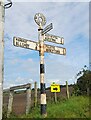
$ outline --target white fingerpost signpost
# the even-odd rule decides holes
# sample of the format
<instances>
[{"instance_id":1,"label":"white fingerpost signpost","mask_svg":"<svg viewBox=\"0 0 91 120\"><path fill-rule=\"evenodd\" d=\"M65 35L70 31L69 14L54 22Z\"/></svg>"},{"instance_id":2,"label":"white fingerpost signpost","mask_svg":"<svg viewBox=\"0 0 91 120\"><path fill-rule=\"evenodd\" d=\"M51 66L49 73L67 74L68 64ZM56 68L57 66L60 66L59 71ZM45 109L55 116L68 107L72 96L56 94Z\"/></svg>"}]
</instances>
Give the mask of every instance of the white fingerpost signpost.
<instances>
[{"instance_id":1,"label":"white fingerpost signpost","mask_svg":"<svg viewBox=\"0 0 91 120\"><path fill-rule=\"evenodd\" d=\"M64 39L62 36L61 38L58 36L47 34L47 32L51 30L52 28L53 30L53 26L52 23L47 26L43 29L43 27L46 23L46 19L44 15L41 13L36 13L34 17L34 19L38 26L38 42L33 41L24 39L24 38L15 37L13 38L13 42L14 46L20 47L28 49L35 50L39 51L40 61L40 99L41 109L40 111L42 116L45 117L47 116L46 105L46 93L45 86L44 75L45 71L44 64L44 52L46 52L62 55L66 55L66 49L62 47L55 46L44 44L44 41L53 42L59 44L64 44Z\"/></svg>"}]
</instances>

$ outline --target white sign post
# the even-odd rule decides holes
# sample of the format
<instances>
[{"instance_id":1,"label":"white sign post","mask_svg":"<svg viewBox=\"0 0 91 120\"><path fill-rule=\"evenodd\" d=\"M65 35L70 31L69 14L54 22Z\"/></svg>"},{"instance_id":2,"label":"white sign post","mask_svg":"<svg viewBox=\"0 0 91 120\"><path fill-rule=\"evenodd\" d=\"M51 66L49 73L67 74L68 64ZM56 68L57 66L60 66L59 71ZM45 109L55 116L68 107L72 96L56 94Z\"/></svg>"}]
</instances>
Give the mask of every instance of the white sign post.
<instances>
[{"instance_id":1,"label":"white sign post","mask_svg":"<svg viewBox=\"0 0 91 120\"><path fill-rule=\"evenodd\" d=\"M2 119L2 113L3 99L3 86L4 72L4 27L5 13L5 9L9 8L13 5L12 4L11 0L8 0L8 3L6 4L4 4L4 0L0 0L0 120Z\"/></svg>"},{"instance_id":2,"label":"white sign post","mask_svg":"<svg viewBox=\"0 0 91 120\"><path fill-rule=\"evenodd\" d=\"M3 99L3 81L4 75L3 77L4 73L4 0L0 0L0 120L2 119L2 113Z\"/></svg>"},{"instance_id":3,"label":"white sign post","mask_svg":"<svg viewBox=\"0 0 91 120\"><path fill-rule=\"evenodd\" d=\"M46 20L45 16L41 13L36 13L36 16L35 14L34 19L37 24L39 28L38 29L38 42L33 41L24 39L23 38L15 37L14 36L13 42L14 46L20 47L28 49L35 50L39 51L40 61L40 95L41 93L40 97L41 111L41 116L42 114L45 118L47 116L46 105L46 92L45 88L44 75L45 71L44 66L44 52L46 52L62 55L66 55L66 49L62 47L55 46L44 44L44 41L47 41L56 43L60 44L64 44L64 40L63 37L61 38L58 36L47 34L45 34L53 28L52 23L47 26L43 29L42 27L46 24Z\"/></svg>"}]
</instances>

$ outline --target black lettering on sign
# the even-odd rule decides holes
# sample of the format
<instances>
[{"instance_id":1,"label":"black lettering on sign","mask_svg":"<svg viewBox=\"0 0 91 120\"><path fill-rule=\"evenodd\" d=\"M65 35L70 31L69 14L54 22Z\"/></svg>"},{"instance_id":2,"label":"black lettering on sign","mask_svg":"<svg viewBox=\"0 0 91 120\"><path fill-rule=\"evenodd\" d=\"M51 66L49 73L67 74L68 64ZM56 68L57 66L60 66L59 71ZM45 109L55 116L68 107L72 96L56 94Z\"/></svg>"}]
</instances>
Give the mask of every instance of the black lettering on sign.
<instances>
[{"instance_id":1,"label":"black lettering on sign","mask_svg":"<svg viewBox=\"0 0 91 120\"><path fill-rule=\"evenodd\" d=\"M19 42L16 42L16 46L18 47L19 46Z\"/></svg>"},{"instance_id":2,"label":"black lettering on sign","mask_svg":"<svg viewBox=\"0 0 91 120\"><path fill-rule=\"evenodd\" d=\"M55 47L47 46L46 47L46 51L49 52L54 52L55 51Z\"/></svg>"},{"instance_id":3,"label":"black lettering on sign","mask_svg":"<svg viewBox=\"0 0 91 120\"><path fill-rule=\"evenodd\" d=\"M27 43L27 41L23 39L19 38L19 41L22 42Z\"/></svg>"},{"instance_id":4,"label":"black lettering on sign","mask_svg":"<svg viewBox=\"0 0 91 120\"><path fill-rule=\"evenodd\" d=\"M27 44L26 48L29 48L29 44Z\"/></svg>"},{"instance_id":5,"label":"black lettering on sign","mask_svg":"<svg viewBox=\"0 0 91 120\"><path fill-rule=\"evenodd\" d=\"M20 41L20 47L24 46L23 45L22 41L21 43Z\"/></svg>"},{"instance_id":6,"label":"black lettering on sign","mask_svg":"<svg viewBox=\"0 0 91 120\"><path fill-rule=\"evenodd\" d=\"M54 88L52 89L57 91L59 89L56 88Z\"/></svg>"},{"instance_id":7,"label":"black lettering on sign","mask_svg":"<svg viewBox=\"0 0 91 120\"><path fill-rule=\"evenodd\" d=\"M16 41L16 46L18 47L29 48L29 44L26 43L28 42L22 42L23 40L21 42L21 38L20 41Z\"/></svg>"},{"instance_id":8,"label":"black lettering on sign","mask_svg":"<svg viewBox=\"0 0 91 120\"><path fill-rule=\"evenodd\" d=\"M57 50L56 53L59 54L60 54L60 51Z\"/></svg>"}]
</instances>

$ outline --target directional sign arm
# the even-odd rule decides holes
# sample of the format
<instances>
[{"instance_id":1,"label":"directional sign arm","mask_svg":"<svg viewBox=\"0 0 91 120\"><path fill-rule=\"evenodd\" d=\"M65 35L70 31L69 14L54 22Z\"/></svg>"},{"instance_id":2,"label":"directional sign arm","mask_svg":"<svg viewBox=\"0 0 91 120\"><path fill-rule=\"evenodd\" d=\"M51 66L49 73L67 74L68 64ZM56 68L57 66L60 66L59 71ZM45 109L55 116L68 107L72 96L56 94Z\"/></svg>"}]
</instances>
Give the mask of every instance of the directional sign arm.
<instances>
[{"instance_id":1,"label":"directional sign arm","mask_svg":"<svg viewBox=\"0 0 91 120\"><path fill-rule=\"evenodd\" d=\"M57 54L62 55L66 55L66 49L61 47L53 46L45 44L44 45L44 51L47 52Z\"/></svg>"},{"instance_id":2,"label":"directional sign arm","mask_svg":"<svg viewBox=\"0 0 91 120\"><path fill-rule=\"evenodd\" d=\"M39 44L36 42L30 40L22 39L24 38L14 37L13 40L13 45L17 47L22 47L23 48L35 50L39 50Z\"/></svg>"},{"instance_id":3,"label":"directional sign arm","mask_svg":"<svg viewBox=\"0 0 91 120\"><path fill-rule=\"evenodd\" d=\"M50 24L43 29L42 34L44 34L51 30L52 28L53 30L53 24L52 23Z\"/></svg>"},{"instance_id":4,"label":"directional sign arm","mask_svg":"<svg viewBox=\"0 0 91 120\"><path fill-rule=\"evenodd\" d=\"M22 38L16 37L15 38L14 36L13 41L14 46L19 47L20 47L33 50L38 50L39 52L40 48L40 47L38 42L30 41L32 40L27 40ZM66 55L66 49L61 47L48 45L46 44L44 44L44 52L54 53L55 54Z\"/></svg>"},{"instance_id":5,"label":"directional sign arm","mask_svg":"<svg viewBox=\"0 0 91 120\"><path fill-rule=\"evenodd\" d=\"M64 44L64 38L62 37L57 36L49 34L45 34L44 37L45 42L46 41L55 43L60 44Z\"/></svg>"}]
</instances>

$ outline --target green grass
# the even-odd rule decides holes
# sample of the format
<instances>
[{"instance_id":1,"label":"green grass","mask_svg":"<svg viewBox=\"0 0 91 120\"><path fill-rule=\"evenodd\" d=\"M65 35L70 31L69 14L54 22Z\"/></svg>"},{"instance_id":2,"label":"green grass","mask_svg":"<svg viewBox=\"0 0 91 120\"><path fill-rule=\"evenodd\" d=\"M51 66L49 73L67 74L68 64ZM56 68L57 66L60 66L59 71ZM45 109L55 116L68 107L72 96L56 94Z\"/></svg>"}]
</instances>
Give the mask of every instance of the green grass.
<instances>
[{"instance_id":1,"label":"green grass","mask_svg":"<svg viewBox=\"0 0 91 120\"><path fill-rule=\"evenodd\" d=\"M89 118L89 97L83 96L78 96L76 97L72 97L68 100L61 101L57 103L48 103L47 106L47 118ZM37 108L32 108L34 109L30 110L30 114L26 115L19 116L19 117L24 118L42 118L40 114L40 107L35 107Z\"/></svg>"},{"instance_id":2,"label":"green grass","mask_svg":"<svg viewBox=\"0 0 91 120\"><path fill-rule=\"evenodd\" d=\"M72 97L71 99L67 100L63 103L62 102L52 105L48 108L48 117L52 118L50 117L56 118L54 117L59 118L85 118L89 117L89 98L80 96L81 97Z\"/></svg>"}]
</instances>

